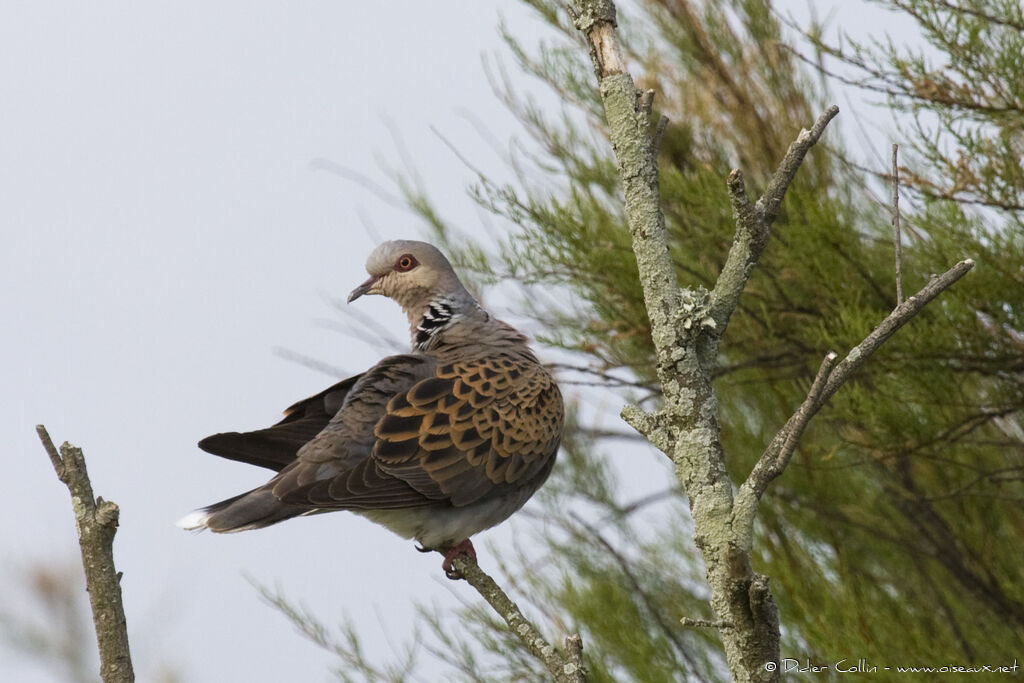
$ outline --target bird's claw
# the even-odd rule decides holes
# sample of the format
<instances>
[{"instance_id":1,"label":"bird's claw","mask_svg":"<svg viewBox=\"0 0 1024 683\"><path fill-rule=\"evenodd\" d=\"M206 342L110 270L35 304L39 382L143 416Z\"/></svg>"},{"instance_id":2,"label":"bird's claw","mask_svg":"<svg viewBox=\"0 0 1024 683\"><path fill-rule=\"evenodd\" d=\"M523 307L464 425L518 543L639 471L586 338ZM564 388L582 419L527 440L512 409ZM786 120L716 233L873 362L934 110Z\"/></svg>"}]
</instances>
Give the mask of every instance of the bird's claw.
<instances>
[{"instance_id":1,"label":"bird's claw","mask_svg":"<svg viewBox=\"0 0 1024 683\"><path fill-rule=\"evenodd\" d=\"M449 548L445 554L445 558L442 564L442 568L448 578L452 580L458 580L464 578L460 571L453 566L453 560L460 555L464 555L469 559L475 562L477 558L476 552L470 540L466 539L458 544Z\"/></svg>"}]
</instances>

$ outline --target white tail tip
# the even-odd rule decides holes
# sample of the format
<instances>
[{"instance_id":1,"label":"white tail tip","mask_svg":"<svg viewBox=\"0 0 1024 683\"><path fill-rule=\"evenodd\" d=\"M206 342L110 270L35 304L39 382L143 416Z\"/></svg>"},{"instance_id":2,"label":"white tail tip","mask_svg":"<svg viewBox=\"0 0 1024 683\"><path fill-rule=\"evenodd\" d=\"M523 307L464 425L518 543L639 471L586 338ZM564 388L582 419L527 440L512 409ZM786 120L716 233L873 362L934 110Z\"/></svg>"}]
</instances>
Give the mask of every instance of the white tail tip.
<instances>
[{"instance_id":1,"label":"white tail tip","mask_svg":"<svg viewBox=\"0 0 1024 683\"><path fill-rule=\"evenodd\" d=\"M177 527L188 530L201 530L206 528L207 521L210 516L208 512L201 510L196 510L184 516L175 523Z\"/></svg>"}]
</instances>

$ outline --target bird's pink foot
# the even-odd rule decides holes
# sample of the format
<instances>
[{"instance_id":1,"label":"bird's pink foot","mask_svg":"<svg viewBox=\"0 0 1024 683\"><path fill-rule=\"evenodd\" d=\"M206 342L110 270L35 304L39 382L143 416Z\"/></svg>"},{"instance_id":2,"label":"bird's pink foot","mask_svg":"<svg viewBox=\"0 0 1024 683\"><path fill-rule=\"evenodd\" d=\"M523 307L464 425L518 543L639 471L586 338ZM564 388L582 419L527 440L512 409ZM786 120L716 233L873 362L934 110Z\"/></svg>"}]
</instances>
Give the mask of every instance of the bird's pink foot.
<instances>
[{"instance_id":1,"label":"bird's pink foot","mask_svg":"<svg viewBox=\"0 0 1024 683\"><path fill-rule=\"evenodd\" d=\"M453 559L459 555L464 555L475 562L477 558L476 552L470 540L466 539L446 551L442 567L446 575L449 579L456 580L463 578L461 573L453 566Z\"/></svg>"}]
</instances>

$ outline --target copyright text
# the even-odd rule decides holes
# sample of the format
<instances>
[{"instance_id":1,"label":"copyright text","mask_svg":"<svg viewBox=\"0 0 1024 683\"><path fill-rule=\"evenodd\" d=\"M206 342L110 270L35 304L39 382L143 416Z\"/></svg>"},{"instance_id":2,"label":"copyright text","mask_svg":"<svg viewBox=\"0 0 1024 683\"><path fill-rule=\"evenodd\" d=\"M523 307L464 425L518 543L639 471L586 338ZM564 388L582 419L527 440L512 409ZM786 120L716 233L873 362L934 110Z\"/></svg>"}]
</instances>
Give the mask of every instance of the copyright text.
<instances>
[{"instance_id":1,"label":"copyright text","mask_svg":"<svg viewBox=\"0 0 1024 683\"><path fill-rule=\"evenodd\" d=\"M913 673L961 673L965 674L978 673L998 673L1017 674L1018 664L1015 658L1012 664L995 665L989 664L974 664L970 665L952 664L924 665L885 665L872 663L863 658L845 658L830 663L816 662L806 659L785 658L778 662L766 662L765 671L785 673L836 673L869 674L882 672Z\"/></svg>"}]
</instances>

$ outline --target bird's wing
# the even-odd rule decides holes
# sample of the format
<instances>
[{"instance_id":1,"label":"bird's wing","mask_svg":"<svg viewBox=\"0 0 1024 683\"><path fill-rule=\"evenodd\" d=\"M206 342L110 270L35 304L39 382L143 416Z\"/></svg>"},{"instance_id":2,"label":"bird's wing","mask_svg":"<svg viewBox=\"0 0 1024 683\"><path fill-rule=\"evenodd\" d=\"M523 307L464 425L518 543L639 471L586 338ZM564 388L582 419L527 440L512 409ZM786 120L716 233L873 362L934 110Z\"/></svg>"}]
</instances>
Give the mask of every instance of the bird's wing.
<instances>
[{"instance_id":1,"label":"bird's wing","mask_svg":"<svg viewBox=\"0 0 1024 683\"><path fill-rule=\"evenodd\" d=\"M357 375L342 381L315 395L294 404L284 411L285 418L269 428L243 433L235 432L219 433L205 438L198 443L199 447L208 452L226 458L280 471L294 461L299 450L325 428L342 406L347 395L362 375Z\"/></svg>"},{"instance_id":2,"label":"bird's wing","mask_svg":"<svg viewBox=\"0 0 1024 683\"><path fill-rule=\"evenodd\" d=\"M275 497L283 502L311 506L360 509L417 507L433 502L402 481L375 468L371 455L375 443L374 426L386 413L388 403L395 395L403 393L434 373L435 360L423 354L389 356L363 374L350 390L342 407L324 428L300 450L297 460L267 484ZM342 480L352 492L351 504L318 505L318 488Z\"/></svg>"},{"instance_id":3,"label":"bird's wing","mask_svg":"<svg viewBox=\"0 0 1024 683\"><path fill-rule=\"evenodd\" d=\"M397 357L408 360L366 373L351 391L346 403L331 425L300 453L298 462L279 476L272 492L283 502L326 508L393 509L441 503L463 506L525 488L536 489L551 470L562 429L562 404L559 390L548 373L530 357L508 354L441 364L424 355ZM362 458L352 449L367 449Z\"/></svg>"}]
</instances>

